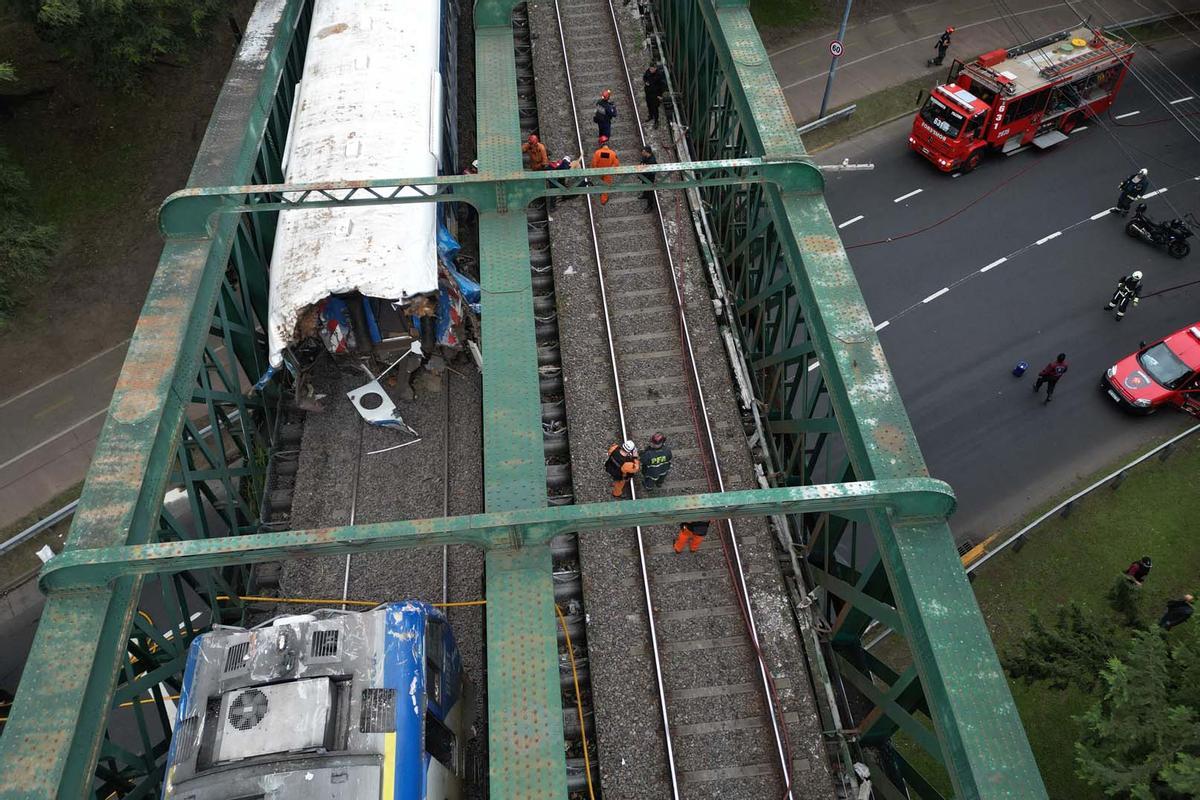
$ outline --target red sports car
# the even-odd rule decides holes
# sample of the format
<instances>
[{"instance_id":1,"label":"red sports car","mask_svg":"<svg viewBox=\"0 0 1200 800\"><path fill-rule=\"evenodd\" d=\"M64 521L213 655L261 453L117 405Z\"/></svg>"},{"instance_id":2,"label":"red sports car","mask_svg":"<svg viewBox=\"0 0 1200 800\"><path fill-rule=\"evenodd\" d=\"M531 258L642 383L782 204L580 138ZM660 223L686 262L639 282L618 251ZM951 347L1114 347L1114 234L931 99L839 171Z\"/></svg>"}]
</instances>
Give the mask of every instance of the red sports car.
<instances>
[{"instance_id":1,"label":"red sports car","mask_svg":"<svg viewBox=\"0 0 1200 800\"><path fill-rule=\"evenodd\" d=\"M1164 406L1172 406L1186 410L1194 414L1200 414L1200 321L1131 354L1107 370L1102 387L1112 399L1123 406L1140 413L1149 414Z\"/></svg>"}]
</instances>

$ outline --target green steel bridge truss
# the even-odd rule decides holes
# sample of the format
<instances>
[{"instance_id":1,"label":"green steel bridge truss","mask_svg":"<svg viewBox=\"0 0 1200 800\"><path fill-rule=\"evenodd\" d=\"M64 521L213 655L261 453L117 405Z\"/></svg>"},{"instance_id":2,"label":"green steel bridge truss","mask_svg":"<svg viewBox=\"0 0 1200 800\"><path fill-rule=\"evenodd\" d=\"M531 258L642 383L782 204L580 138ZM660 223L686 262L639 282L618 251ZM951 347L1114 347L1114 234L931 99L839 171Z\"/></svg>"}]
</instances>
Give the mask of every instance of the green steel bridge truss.
<instances>
[{"instance_id":1,"label":"green steel bridge truss","mask_svg":"<svg viewBox=\"0 0 1200 800\"><path fill-rule=\"evenodd\" d=\"M863 744L883 743L899 731L943 766L957 798L1043 798L1047 795L947 525L954 495L929 476L858 286L823 199L821 178L805 152L744 0L660 0L661 47L674 76L695 163L659 166L659 190L697 187L708 207L730 313L765 420L774 489L547 508L525 205L539 195L643 190L638 168L619 168L613 187L580 188L521 172L511 0L476 0L475 25L479 175L284 187L279 164L296 82L301 74L310 14L307 0L260 0L250 26L268 35L236 56L187 185L162 206L164 250L124 365L65 550L42 573L47 603L0 747L0 798L149 797L160 792L169 745L167 693L178 689L194 627L189 612L203 602L218 622L239 623L247 611L239 601L254 562L306 555L453 543L471 543L486 550L490 783L492 798L566 798L550 549L545 544L555 533L682 521L696 516L781 515L803 557L808 580L820 588L838 671L873 706L854 732ZM276 435L278 395L244 393L243 376L258 377L266 369L267 270L278 210L296 205L468 201L478 210L483 293L485 509L481 515L308 531L264 532L259 520L266 465ZM901 667L893 667L861 646L872 621L893 628L909 646ZM188 490L192 524L183 524L164 509L163 494L172 485ZM942 796L900 757L897 770L917 797ZM143 592L154 593L171 618L152 623L137 612ZM110 713L122 703L135 735L109 736ZM875 788L885 797L904 796L892 780L876 771ZM871 558L834 558L870 539Z\"/></svg>"}]
</instances>

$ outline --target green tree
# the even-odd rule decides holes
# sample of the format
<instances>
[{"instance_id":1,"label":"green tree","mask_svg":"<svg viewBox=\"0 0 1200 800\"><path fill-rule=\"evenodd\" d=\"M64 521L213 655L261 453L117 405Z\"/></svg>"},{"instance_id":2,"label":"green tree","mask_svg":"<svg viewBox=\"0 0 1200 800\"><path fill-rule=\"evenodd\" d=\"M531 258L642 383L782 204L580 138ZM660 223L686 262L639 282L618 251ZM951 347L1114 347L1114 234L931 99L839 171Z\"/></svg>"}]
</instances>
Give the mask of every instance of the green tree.
<instances>
[{"instance_id":1,"label":"green tree","mask_svg":"<svg viewBox=\"0 0 1200 800\"><path fill-rule=\"evenodd\" d=\"M1049 627L1036 612L1031 612L1029 628L1018 644L1015 652L1005 660L1005 665L1012 676L1029 682L1046 680L1052 688L1062 689L1073 685L1087 692L1095 687L1108 656L1115 651L1115 632L1094 615L1086 615L1079 603L1071 602L1066 607L1059 607L1055 623Z\"/></svg>"},{"instance_id":2,"label":"green tree","mask_svg":"<svg viewBox=\"0 0 1200 800\"><path fill-rule=\"evenodd\" d=\"M1123 575L1117 578L1108 595L1109 606L1123 619L1125 625L1132 628L1138 628L1143 627L1143 623L1140 605L1141 589Z\"/></svg>"},{"instance_id":3,"label":"green tree","mask_svg":"<svg viewBox=\"0 0 1200 800\"><path fill-rule=\"evenodd\" d=\"M1079 719L1084 730L1076 747L1076 758L1079 777L1102 788L1108 796L1138 800L1180 800L1200 796L1200 708L1196 707L1195 666L1186 660L1195 658L1200 646L1193 631L1167 636L1156 628L1134 632L1124 658L1111 658L1102 671L1103 698Z\"/></svg>"},{"instance_id":4,"label":"green tree","mask_svg":"<svg viewBox=\"0 0 1200 800\"><path fill-rule=\"evenodd\" d=\"M35 16L39 37L62 46L74 57L89 64L99 80L110 84L131 87L147 66L167 56L181 57L187 37L202 36L213 16L224 6L219 0L25 0Z\"/></svg>"}]
</instances>

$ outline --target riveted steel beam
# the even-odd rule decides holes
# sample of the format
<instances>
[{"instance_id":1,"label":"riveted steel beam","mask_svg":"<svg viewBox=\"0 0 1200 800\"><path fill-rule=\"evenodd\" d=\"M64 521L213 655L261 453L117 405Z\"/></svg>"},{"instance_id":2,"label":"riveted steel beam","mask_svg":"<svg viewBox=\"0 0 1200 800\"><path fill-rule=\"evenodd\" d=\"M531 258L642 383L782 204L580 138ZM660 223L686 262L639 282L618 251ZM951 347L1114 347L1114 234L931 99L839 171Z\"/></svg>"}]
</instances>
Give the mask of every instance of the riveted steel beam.
<instances>
[{"instance_id":1,"label":"riveted steel beam","mask_svg":"<svg viewBox=\"0 0 1200 800\"><path fill-rule=\"evenodd\" d=\"M865 509L880 510L895 519L944 520L955 508L954 494L947 484L931 478L915 478L892 481L874 481L750 490L555 507L527 507L475 515L298 531L69 551L53 558L43 569L40 580L45 591L98 587L121 577L180 571L293 558L464 543L488 549L509 548L514 540L521 545L542 545L560 533L619 529L681 522L700 517L720 518L851 511Z\"/></svg>"},{"instance_id":2,"label":"riveted steel beam","mask_svg":"<svg viewBox=\"0 0 1200 800\"><path fill-rule=\"evenodd\" d=\"M823 189L823 178L818 168L808 161L748 158L560 171L525 171L519 170L500 174L482 171L478 174L308 183L186 188L171 194L159 208L159 229L165 238L201 238L211 235L217 214L312 210L333 207L351 207L456 201L467 202L481 211L501 208L522 214L529 203L540 197L562 197L585 194L640 192L650 188L660 191L705 187L772 183L787 191L818 195ZM657 177L672 177L677 179L655 183ZM612 184L599 181L604 177L614 178Z\"/></svg>"}]
</instances>

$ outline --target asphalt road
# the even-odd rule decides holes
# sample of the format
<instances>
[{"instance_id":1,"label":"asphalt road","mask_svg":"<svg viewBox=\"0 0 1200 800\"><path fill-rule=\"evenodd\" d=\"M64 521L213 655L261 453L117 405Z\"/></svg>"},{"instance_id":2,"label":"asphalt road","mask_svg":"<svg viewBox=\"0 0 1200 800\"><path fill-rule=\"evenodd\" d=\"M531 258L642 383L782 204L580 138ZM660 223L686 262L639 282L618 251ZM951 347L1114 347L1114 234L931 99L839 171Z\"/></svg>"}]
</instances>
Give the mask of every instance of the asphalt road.
<instances>
[{"instance_id":1,"label":"asphalt road","mask_svg":"<svg viewBox=\"0 0 1200 800\"><path fill-rule=\"evenodd\" d=\"M1152 217L1175 216L1166 201L1181 211L1200 211L1200 145L1132 78L1120 95L1112 115L1137 114L1080 129L1055 149L992 157L973 173L951 178L906 149L911 120L902 120L819 154L819 163L874 162L874 171L827 174L829 206L844 241L932 474L953 484L961 505L951 525L959 538L981 539L1079 480L1196 422L1185 414L1166 412L1143 419L1124 414L1097 388L1102 372L1139 345L1200 320L1200 284L1144 299L1120 324L1102 310L1118 278L1136 268L1145 272L1146 294L1200 278L1200 242L1188 259L1178 261L1125 235L1122 221L1108 214L1092 219L1115 202L1117 184L1137 167L1148 166L1154 189L1170 189L1148 201ZM1200 48L1180 38L1159 46L1158 54L1192 87L1200 87ZM1030 392L1037 370L1061 351L1066 351L1071 368L1048 406ZM1141 52L1135 62L1154 83L1166 87L1162 69ZM1190 100L1171 106L1200 127L1200 101ZM1013 378L1010 370L1022 358L1032 366L1023 379ZM1175 84L1168 100L1200 94Z\"/></svg>"}]
</instances>

